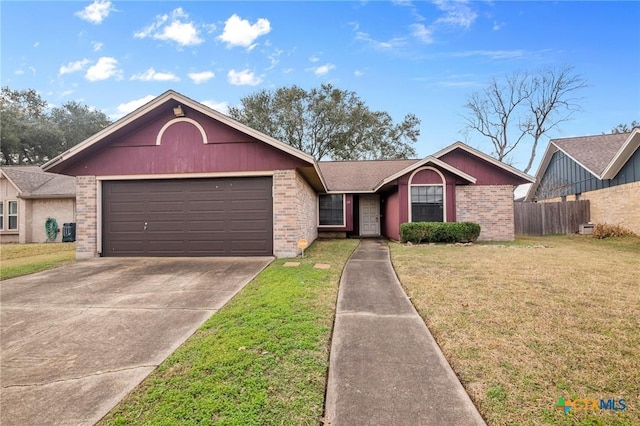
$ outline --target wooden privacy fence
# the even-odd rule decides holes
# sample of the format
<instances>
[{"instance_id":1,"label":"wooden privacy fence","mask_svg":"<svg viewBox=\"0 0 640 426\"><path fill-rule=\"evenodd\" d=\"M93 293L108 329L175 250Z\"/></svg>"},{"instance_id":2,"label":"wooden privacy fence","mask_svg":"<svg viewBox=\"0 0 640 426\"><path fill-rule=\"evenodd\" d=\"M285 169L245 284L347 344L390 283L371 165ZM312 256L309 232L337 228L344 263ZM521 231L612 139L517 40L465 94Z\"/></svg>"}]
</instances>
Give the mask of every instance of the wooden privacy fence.
<instances>
[{"instance_id":1,"label":"wooden privacy fence","mask_svg":"<svg viewBox=\"0 0 640 426\"><path fill-rule=\"evenodd\" d=\"M556 202L552 203L524 203L518 202L514 203L515 234L526 235L568 234L579 232L579 224L587 224L590 220L590 205L588 200L581 201Z\"/></svg>"}]
</instances>

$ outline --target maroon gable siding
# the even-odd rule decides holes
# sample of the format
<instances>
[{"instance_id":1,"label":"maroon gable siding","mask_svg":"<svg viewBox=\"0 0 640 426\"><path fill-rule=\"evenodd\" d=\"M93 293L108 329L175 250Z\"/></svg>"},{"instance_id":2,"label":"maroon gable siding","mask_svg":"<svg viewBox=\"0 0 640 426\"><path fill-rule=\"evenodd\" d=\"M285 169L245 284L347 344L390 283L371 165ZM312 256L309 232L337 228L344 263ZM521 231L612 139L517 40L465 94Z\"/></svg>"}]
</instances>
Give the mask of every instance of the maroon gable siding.
<instances>
[{"instance_id":1,"label":"maroon gable siding","mask_svg":"<svg viewBox=\"0 0 640 426\"><path fill-rule=\"evenodd\" d=\"M415 174L412 180L412 184L442 184L442 180L440 176L433 170L426 169L428 170L422 170Z\"/></svg>"},{"instance_id":2,"label":"maroon gable siding","mask_svg":"<svg viewBox=\"0 0 640 426\"><path fill-rule=\"evenodd\" d=\"M522 179L500 168L495 165L459 148L457 148L439 158L439 159L456 168L476 178L476 185L517 185L529 182L524 179Z\"/></svg>"},{"instance_id":3,"label":"maroon gable siding","mask_svg":"<svg viewBox=\"0 0 640 426\"><path fill-rule=\"evenodd\" d=\"M400 238L399 229L400 221L399 192L395 192L387 196L384 206L383 217L383 235L390 239L398 241Z\"/></svg>"},{"instance_id":4,"label":"maroon gable siding","mask_svg":"<svg viewBox=\"0 0 640 426\"><path fill-rule=\"evenodd\" d=\"M157 136L162 127L175 117L164 115L133 129L125 134L118 133L101 141L97 153L95 148L88 154L72 160L55 172L73 175L94 175L99 176L116 175L163 174L224 172L267 171L290 169L309 166L306 162L217 121L191 110L188 116L198 122L205 130L208 142L203 144L202 135L196 126L188 122L176 122L165 130L160 145L156 145Z\"/></svg>"},{"instance_id":5,"label":"maroon gable siding","mask_svg":"<svg viewBox=\"0 0 640 426\"><path fill-rule=\"evenodd\" d=\"M446 220L449 222L456 222L455 196L455 186L458 184L467 184L469 183L445 170L439 170L444 175L446 182ZM408 210L409 208L409 196L408 183L411 172L398 179L399 191L399 217L398 228L401 223L408 222L409 218ZM442 182L439 176L434 172L425 173L421 171L414 176L412 184L428 184L430 183L441 184Z\"/></svg>"}]
</instances>

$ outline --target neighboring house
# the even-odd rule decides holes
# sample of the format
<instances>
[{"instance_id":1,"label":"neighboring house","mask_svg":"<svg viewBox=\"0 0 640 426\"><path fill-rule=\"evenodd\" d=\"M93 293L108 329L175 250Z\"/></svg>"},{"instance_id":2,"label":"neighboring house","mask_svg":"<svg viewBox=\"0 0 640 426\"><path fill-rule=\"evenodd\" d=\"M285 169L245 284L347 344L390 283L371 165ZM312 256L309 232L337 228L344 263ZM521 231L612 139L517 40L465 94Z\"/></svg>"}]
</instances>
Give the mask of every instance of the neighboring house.
<instances>
[{"instance_id":1,"label":"neighboring house","mask_svg":"<svg viewBox=\"0 0 640 426\"><path fill-rule=\"evenodd\" d=\"M75 221L75 195L76 185L74 177L61 175L45 172L38 166L1 166L0 171L0 243L7 243L12 242L19 243L41 243L47 241L45 225L48 218L54 218L62 231L63 223L71 223ZM55 240L60 242L62 237L60 232Z\"/></svg>"},{"instance_id":2,"label":"neighboring house","mask_svg":"<svg viewBox=\"0 0 640 426\"><path fill-rule=\"evenodd\" d=\"M545 202L575 200L590 200L591 221L595 223L619 224L640 234L640 149L640 128L636 128L631 133L599 135L551 140L547 148L536 176L536 180L527 193L527 201L541 201Z\"/></svg>"},{"instance_id":3,"label":"neighboring house","mask_svg":"<svg viewBox=\"0 0 640 426\"><path fill-rule=\"evenodd\" d=\"M310 156L173 91L168 91L105 129L47 163L44 170L77 177L77 256L232 256L273 255L290 258L299 254L298 239L313 241L321 234L399 237L399 224L409 221L475 221L482 226L481 239L511 240L514 236L513 211L513 190L515 185L534 181L531 177L459 142L423 160L358 161L354 162L317 162Z\"/></svg>"}]
</instances>

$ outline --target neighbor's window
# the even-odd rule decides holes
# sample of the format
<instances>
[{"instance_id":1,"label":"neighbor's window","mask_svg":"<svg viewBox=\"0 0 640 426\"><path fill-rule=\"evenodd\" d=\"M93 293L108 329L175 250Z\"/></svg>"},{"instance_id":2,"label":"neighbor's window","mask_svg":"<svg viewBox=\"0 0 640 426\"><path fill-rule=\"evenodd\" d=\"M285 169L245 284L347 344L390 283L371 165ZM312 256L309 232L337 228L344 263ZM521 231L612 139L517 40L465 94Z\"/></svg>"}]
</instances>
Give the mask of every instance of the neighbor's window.
<instances>
[{"instance_id":1,"label":"neighbor's window","mask_svg":"<svg viewBox=\"0 0 640 426\"><path fill-rule=\"evenodd\" d=\"M444 222L443 211L443 186L411 186L411 218L412 222Z\"/></svg>"},{"instance_id":2,"label":"neighbor's window","mask_svg":"<svg viewBox=\"0 0 640 426\"><path fill-rule=\"evenodd\" d=\"M319 197L319 226L344 226L344 194L321 194Z\"/></svg>"},{"instance_id":3,"label":"neighbor's window","mask_svg":"<svg viewBox=\"0 0 640 426\"><path fill-rule=\"evenodd\" d=\"M4 230L4 201L0 201L0 231Z\"/></svg>"},{"instance_id":4,"label":"neighbor's window","mask_svg":"<svg viewBox=\"0 0 640 426\"><path fill-rule=\"evenodd\" d=\"M17 201L8 201L8 230L17 230L18 228L18 205Z\"/></svg>"}]
</instances>

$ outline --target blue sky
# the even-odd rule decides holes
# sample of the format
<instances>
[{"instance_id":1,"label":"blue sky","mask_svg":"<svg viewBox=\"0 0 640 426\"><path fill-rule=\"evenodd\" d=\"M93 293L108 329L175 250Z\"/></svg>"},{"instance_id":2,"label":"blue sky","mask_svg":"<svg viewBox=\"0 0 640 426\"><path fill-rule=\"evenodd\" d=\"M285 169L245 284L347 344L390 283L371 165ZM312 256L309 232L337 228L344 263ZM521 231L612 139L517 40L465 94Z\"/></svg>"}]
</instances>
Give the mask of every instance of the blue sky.
<instances>
[{"instance_id":1,"label":"blue sky","mask_svg":"<svg viewBox=\"0 0 640 426\"><path fill-rule=\"evenodd\" d=\"M296 84L308 90L326 82L357 93L372 109L388 111L398 122L409 112L421 118L421 134L416 149L422 158L460 139L490 154L493 146L477 134L462 134L465 99L474 91L483 89L492 77L550 66L572 65L590 86L580 92L583 111L548 136L552 138L599 134L622 122L640 120L640 2L516 1L445 1L277 2L115 1L99 0L92 2L61 2L1 1L1 85L16 89L35 88L53 107L72 100L97 108L116 119L170 88L224 112L229 105L238 105L240 98L261 89L271 89ZM525 168L528 152L526 144L513 158L515 167ZM541 158L547 138L537 154Z\"/></svg>"}]
</instances>

